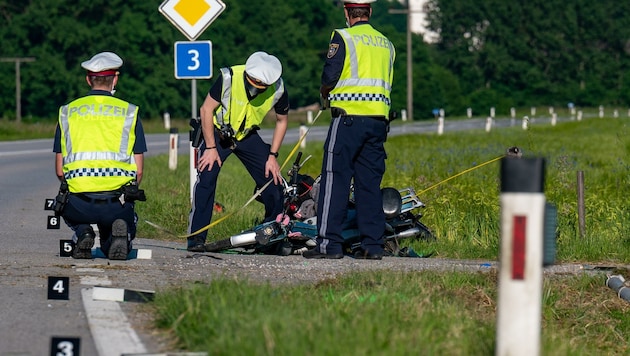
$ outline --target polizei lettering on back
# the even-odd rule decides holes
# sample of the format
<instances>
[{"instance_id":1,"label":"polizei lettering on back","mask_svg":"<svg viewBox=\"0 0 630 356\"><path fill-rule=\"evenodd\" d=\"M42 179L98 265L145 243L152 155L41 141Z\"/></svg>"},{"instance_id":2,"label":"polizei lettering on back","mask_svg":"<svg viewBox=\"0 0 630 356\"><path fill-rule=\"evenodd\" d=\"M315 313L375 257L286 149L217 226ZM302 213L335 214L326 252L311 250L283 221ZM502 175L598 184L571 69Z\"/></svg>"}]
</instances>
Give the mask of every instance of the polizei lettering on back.
<instances>
[{"instance_id":1,"label":"polizei lettering on back","mask_svg":"<svg viewBox=\"0 0 630 356\"><path fill-rule=\"evenodd\" d=\"M89 105L85 104L77 107L71 107L69 111L69 117L75 114L80 116L84 116L88 115L93 116L116 116L118 117L126 115L126 108L112 105L108 105L102 104L98 105L94 104Z\"/></svg>"},{"instance_id":2,"label":"polizei lettering on back","mask_svg":"<svg viewBox=\"0 0 630 356\"><path fill-rule=\"evenodd\" d=\"M389 48L389 41L386 37L380 36L372 36L365 34L360 35L353 35L353 41L358 44L359 43L369 46L374 46L378 47Z\"/></svg>"}]
</instances>

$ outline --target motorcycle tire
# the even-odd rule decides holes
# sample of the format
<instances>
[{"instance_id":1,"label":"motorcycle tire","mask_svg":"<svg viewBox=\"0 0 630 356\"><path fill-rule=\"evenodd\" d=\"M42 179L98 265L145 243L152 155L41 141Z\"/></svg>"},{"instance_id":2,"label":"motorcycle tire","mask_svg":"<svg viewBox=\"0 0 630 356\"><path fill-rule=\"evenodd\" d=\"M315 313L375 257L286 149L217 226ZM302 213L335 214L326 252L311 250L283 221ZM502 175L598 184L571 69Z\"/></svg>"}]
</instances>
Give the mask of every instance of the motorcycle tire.
<instances>
[{"instance_id":1,"label":"motorcycle tire","mask_svg":"<svg viewBox=\"0 0 630 356\"><path fill-rule=\"evenodd\" d=\"M229 239L225 239L205 244L205 248L206 252L218 252L229 249L233 247L230 239L228 238Z\"/></svg>"}]
</instances>

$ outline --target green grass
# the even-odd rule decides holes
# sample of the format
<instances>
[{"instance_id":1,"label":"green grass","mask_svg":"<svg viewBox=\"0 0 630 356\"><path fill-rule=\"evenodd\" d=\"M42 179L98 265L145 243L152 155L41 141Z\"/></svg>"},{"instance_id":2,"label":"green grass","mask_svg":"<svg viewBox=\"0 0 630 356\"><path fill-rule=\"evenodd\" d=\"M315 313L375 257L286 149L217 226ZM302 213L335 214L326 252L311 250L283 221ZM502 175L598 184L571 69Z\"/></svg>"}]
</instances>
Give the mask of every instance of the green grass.
<instances>
[{"instance_id":1,"label":"green grass","mask_svg":"<svg viewBox=\"0 0 630 356\"><path fill-rule=\"evenodd\" d=\"M543 157L546 163L545 193L547 201L555 205L558 211L557 245L557 259L562 262L581 261L599 261L624 262L630 260L630 213L626 207L626 197L630 195L629 155L630 151L630 118L615 119L594 119L550 125L535 125L525 131L519 127L499 129L490 132L478 131L412 135L390 137L386 145L388 157L383 186L413 187L426 206L422 220L436 235L437 241L429 245L419 242L411 245L417 249L433 249L440 257L497 259L500 233L499 218L500 178L499 173L500 161L489 162L503 155L510 146L519 146L527 157ZM190 204L188 165L188 156L180 156L177 170L169 171L166 155L147 159L144 186L149 198L147 203L138 205L140 218L156 223L178 235L185 235ZM209 240L225 238L250 227L263 216L262 204L254 202L245 209L239 210L254 192L254 184L236 157L230 157L224 164L218 183L217 200L225 206L225 213L215 214L214 220L231 213L229 218L209 229ZM579 235L577 200L577 171L584 172L585 181L586 231L584 238ZM313 157L303 167L302 172L315 176L319 174L323 143L311 141L302 152ZM139 236L166 239L178 238L141 223ZM284 162L293 147L287 144L280 150L280 163Z\"/></svg>"},{"instance_id":2,"label":"green grass","mask_svg":"<svg viewBox=\"0 0 630 356\"><path fill-rule=\"evenodd\" d=\"M439 272L429 271L408 273L387 271L376 271L348 275L314 284L293 286L275 286L242 280L218 279L207 285L188 285L157 294L154 304L157 313L156 326L177 337L173 347L190 351L206 351L211 355L488 355L494 354L496 322L496 273ZM561 355L626 354L630 350L624 338L630 322L626 315L630 310L630 304L616 297L613 291L604 286L603 276L548 278L544 284L542 331L542 355Z\"/></svg>"}]
</instances>

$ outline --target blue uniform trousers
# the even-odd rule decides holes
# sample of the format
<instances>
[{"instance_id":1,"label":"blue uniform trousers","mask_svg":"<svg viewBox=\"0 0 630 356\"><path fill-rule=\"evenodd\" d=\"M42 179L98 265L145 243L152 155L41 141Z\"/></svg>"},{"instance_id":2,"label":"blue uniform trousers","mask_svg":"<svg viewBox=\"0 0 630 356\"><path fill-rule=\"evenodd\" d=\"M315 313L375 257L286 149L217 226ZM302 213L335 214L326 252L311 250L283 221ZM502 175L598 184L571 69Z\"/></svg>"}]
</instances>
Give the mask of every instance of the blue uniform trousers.
<instances>
[{"instance_id":1,"label":"blue uniform trousers","mask_svg":"<svg viewBox=\"0 0 630 356\"><path fill-rule=\"evenodd\" d=\"M357 225L362 237L361 247L370 253L382 253L385 223L380 186L385 169L386 154L383 146L387 136L387 122L364 116L342 116L333 118L324 147L324 154L318 201L318 247L321 253L332 254L342 253L342 229L346 220L347 208L353 178Z\"/></svg>"},{"instance_id":2,"label":"blue uniform trousers","mask_svg":"<svg viewBox=\"0 0 630 356\"><path fill-rule=\"evenodd\" d=\"M134 210L134 202L129 202L121 203L116 195L108 195L88 193L81 193L77 194L70 194L66 205L62 213L65 222L75 233L73 240L85 233L91 224L96 224L99 231L101 249L107 254L111 240L112 225L115 219L122 219L126 221L128 232L129 248L131 249L131 242L135 237L136 232L137 216Z\"/></svg>"},{"instance_id":3,"label":"blue uniform trousers","mask_svg":"<svg viewBox=\"0 0 630 356\"><path fill-rule=\"evenodd\" d=\"M257 132L253 132L241 140L236 142L236 146L233 150L224 144L218 143L216 148L224 165L229 156L234 153L243 164L255 182L257 187L263 187L273 177L265 178L265 165L269 157L270 145L263 141ZM188 234L191 234L208 225L211 220L214 206L217 181L221 168L215 163L211 170L206 170L197 173L197 178L194 188L192 207L189 218ZM272 182L261 194L261 199L265 207L265 222L275 219L283 210L283 185L276 185ZM205 242L207 235L207 230L189 238L189 245L195 244L195 240L200 239ZM203 154L206 148L204 141L200 147L199 155ZM245 189L241 186L231 186L230 189ZM214 137L220 137L216 131Z\"/></svg>"}]
</instances>

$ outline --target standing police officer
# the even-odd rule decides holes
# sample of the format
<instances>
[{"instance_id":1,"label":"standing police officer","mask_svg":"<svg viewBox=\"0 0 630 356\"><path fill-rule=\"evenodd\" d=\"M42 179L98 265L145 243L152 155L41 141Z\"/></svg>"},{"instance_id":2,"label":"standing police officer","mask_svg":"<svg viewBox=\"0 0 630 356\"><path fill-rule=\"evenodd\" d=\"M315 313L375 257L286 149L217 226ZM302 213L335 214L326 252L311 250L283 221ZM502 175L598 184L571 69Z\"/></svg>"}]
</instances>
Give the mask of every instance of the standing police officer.
<instances>
[{"instance_id":1,"label":"standing police officer","mask_svg":"<svg viewBox=\"0 0 630 356\"><path fill-rule=\"evenodd\" d=\"M96 224L99 230L101 250L112 260L125 260L132 247L131 241L135 238L137 217L134 210L134 200L145 200L143 191L137 189L143 174L143 155L147 150L143 129L138 114L138 106L113 97L114 88L118 82L119 69L124 61L113 52L102 52L83 62L82 67L87 70L86 80L91 89L87 95L60 107L53 150L56 154L56 174L62 185L62 189L69 192L67 202L61 213L67 225L74 231L73 240L75 244L72 256L78 259L91 259L96 234L90 224Z\"/></svg>"},{"instance_id":2,"label":"standing police officer","mask_svg":"<svg viewBox=\"0 0 630 356\"><path fill-rule=\"evenodd\" d=\"M237 65L227 68L220 68L221 76L211 88L200 110L203 138L198 159L198 173L190 215L188 233L193 235L188 238L187 247L188 251L203 252L207 234L206 230L196 233L210 223L213 211L217 179L223 163L233 152L244 165L258 187L263 187L271 178L274 182L263 190L260 197L265 207L265 221L273 220L283 209L282 178L277 160L278 154L287 129L289 104L288 95L281 76L282 68L280 61L276 57L263 52L255 52L249 57L244 65ZM276 114L276 123L271 145L265 143L257 133L258 126L272 107Z\"/></svg>"},{"instance_id":3,"label":"standing police officer","mask_svg":"<svg viewBox=\"0 0 630 356\"><path fill-rule=\"evenodd\" d=\"M344 0L344 12L348 28L333 31L323 71L320 92L325 106L331 106L332 121L325 144L318 202L318 235L316 248L303 253L304 258L321 258L338 259L344 256L342 248L343 238L341 234L346 216L351 184L353 179L358 227L362 237L361 247L354 253L354 258L369 259L382 259L385 223L380 186L385 169L386 154L384 148L389 124L388 119L391 103L390 99L395 51L391 42L368 23L372 11L370 3L377 0Z\"/></svg>"}]
</instances>

